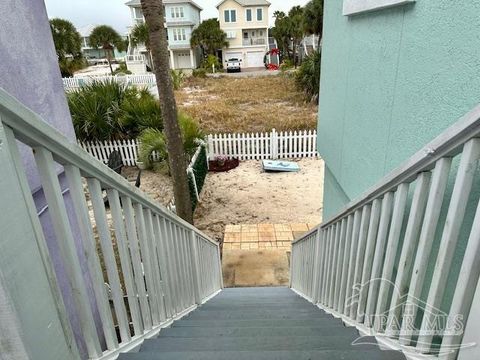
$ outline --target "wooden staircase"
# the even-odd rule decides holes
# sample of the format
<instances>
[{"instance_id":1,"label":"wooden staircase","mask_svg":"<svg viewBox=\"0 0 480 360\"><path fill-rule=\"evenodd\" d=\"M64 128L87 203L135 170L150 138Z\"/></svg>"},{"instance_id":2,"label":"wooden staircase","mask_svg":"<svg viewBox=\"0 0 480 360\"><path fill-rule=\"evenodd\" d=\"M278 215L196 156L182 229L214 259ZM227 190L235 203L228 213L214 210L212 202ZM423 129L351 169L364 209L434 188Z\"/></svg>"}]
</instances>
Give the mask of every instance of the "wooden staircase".
<instances>
[{"instance_id":1,"label":"wooden staircase","mask_svg":"<svg viewBox=\"0 0 480 360\"><path fill-rule=\"evenodd\" d=\"M325 359L332 360L338 359L347 360L390 360L405 359L404 354L397 352L380 350L373 338L363 338L361 342L369 345L352 345L360 336L356 329L345 327L342 322L321 310L287 288L234 288L223 290L220 294L182 319L174 322L170 328L163 329L155 339L146 340L137 353L120 354L119 360L219 360L227 359L236 360L291 360Z\"/></svg>"}]
</instances>

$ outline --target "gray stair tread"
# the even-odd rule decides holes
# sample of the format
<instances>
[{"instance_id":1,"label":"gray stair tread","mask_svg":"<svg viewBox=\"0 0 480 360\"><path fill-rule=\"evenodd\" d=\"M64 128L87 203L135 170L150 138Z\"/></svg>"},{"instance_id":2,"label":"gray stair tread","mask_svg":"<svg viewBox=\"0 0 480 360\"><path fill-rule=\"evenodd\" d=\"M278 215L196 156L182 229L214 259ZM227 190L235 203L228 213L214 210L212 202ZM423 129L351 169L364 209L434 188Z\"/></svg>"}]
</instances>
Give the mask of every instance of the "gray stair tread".
<instances>
[{"instance_id":1,"label":"gray stair tread","mask_svg":"<svg viewBox=\"0 0 480 360\"><path fill-rule=\"evenodd\" d=\"M353 349L353 350L334 351L328 350L298 351L240 351L194 352L170 352L156 353L146 352L123 354L120 355L119 360L228 360L324 360L405 360L405 358L400 352L373 350L366 351Z\"/></svg>"},{"instance_id":2,"label":"gray stair tread","mask_svg":"<svg viewBox=\"0 0 480 360\"><path fill-rule=\"evenodd\" d=\"M351 328L347 328L339 326L335 327L330 326L320 327L309 327L301 326L293 327L288 327L215 327L211 328L195 327L176 327L164 329L160 332L159 337L205 337L209 338L228 337L245 337L260 336L264 337L269 336L325 336L351 336L353 340L359 336L357 329Z\"/></svg>"},{"instance_id":3,"label":"gray stair tread","mask_svg":"<svg viewBox=\"0 0 480 360\"><path fill-rule=\"evenodd\" d=\"M262 318L266 319L270 318L275 319L299 319L322 318L330 318L331 316L320 311L310 310L263 310L258 310L245 311L237 310L221 310L213 312L207 311L196 311L187 316L185 319L192 319L190 320L199 319L255 319Z\"/></svg>"},{"instance_id":4,"label":"gray stair tread","mask_svg":"<svg viewBox=\"0 0 480 360\"><path fill-rule=\"evenodd\" d=\"M224 290L211 300L180 320L174 322L170 328L163 329L156 338L147 340L141 346L138 353L120 354L119 360L300 360L406 360L402 353L390 351L381 351L374 338L362 338L362 344L353 345L360 336L355 328L344 326L343 322L320 309L287 288L236 288Z\"/></svg>"},{"instance_id":5,"label":"gray stair tread","mask_svg":"<svg viewBox=\"0 0 480 360\"><path fill-rule=\"evenodd\" d=\"M235 309L260 307L265 308L272 309L285 308L283 309L298 308L311 309L320 310L312 304L305 302L296 302L282 303L271 301L267 302L263 301L258 302L237 302L232 300L221 303L207 303L198 308L201 309L226 308Z\"/></svg>"},{"instance_id":6,"label":"gray stair tread","mask_svg":"<svg viewBox=\"0 0 480 360\"><path fill-rule=\"evenodd\" d=\"M214 338L159 338L147 340L141 346L140 351L160 351L164 352L183 351L247 351L265 350L269 351L280 350L342 350L347 349L352 346L353 341L351 336L331 336L327 337L315 336L292 337L284 336L270 336L266 337L249 337L240 339L229 337L222 338L221 340ZM358 345L354 347L363 350L372 350L378 348L374 337L371 340L372 345Z\"/></svg>"},{"instance_id":7,"label":"gray stair tread","mask_svg":"<svg viewBox=\"0 0 480 360\"><path fill-rule=\"evenodd\" d=\"M180 320L173 323L172 327L195 327L199 326L207 328L212 327L264 327L262 326L279 327L304 326L310 327L327 326L343 326L341 320L333 318L301 319L266 319L258 318L260 319L240 320L236 319L224 320L186 320L187 318Z\"/></svg>"}]
</instances>

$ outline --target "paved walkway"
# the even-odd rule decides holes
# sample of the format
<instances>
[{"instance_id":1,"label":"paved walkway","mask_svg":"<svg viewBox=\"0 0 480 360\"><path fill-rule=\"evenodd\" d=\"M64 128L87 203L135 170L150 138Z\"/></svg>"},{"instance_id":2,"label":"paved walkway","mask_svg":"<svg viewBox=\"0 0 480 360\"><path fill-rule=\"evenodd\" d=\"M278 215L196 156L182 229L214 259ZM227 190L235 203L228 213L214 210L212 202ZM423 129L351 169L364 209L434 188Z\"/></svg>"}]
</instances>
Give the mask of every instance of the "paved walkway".
<instances>
[{"instance_id":1,"label":"paved walkway","mask_svg":"<svg viewBox=\"0 0 480 360\"><path fill-rule=\"evenodd\" d=\"M223 250L275 249L290 251L291 247L291 242L304 234L317 225L314 224L298 223L292 224L253 224L231 225L227 225L225 229Z\"/></svg>"}]
</instances>

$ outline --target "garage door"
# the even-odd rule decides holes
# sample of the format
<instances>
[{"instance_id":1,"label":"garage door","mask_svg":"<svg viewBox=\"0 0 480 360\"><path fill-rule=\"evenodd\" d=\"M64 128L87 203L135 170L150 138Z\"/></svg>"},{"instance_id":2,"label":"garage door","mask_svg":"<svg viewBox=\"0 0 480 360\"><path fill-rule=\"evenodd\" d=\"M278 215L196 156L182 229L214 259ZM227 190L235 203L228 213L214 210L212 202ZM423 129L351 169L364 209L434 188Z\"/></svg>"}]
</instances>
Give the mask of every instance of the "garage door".
<instances>
[{"instance_id":1,"label":"garage door","mask_svg":"<svg viewBox=\"0 0 480 360\"><path fill-rule=\"evenodd\" d=\"M190 53L189 51L185 52L177 52L176 55L177 61L176 68L179 69L187 69L191 68Z\"/></svg>"},{"instance_id":2,"label":"garage door","mask_svg":"<svg viewBox=\"0 0 480 360\"><path fill-rule=\"evenodd\" d=\"M247 52L247 62L246 66L251 67L263 67L264 65L264 57L265 53L262 51L258 51L254 52Z\"/></svg>"}]
</instances>

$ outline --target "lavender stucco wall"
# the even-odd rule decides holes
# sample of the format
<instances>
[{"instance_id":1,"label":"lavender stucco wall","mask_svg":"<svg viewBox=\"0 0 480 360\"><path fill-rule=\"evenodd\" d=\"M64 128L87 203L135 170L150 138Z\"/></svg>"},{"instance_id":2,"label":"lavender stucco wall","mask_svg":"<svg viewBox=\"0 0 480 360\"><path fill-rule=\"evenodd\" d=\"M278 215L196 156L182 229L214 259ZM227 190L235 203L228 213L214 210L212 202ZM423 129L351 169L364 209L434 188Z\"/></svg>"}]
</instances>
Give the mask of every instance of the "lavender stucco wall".
<instances>
[{"instance_id":1,"label":"lavender stucco wall","mask_svg":"<svg viewBox=\"0 0 480 360\"><path fill-rule=\"evenodd\" d=\"M0 14L7 14L0 21L0 87L5 90L42 117L46 121L74 142L75 136L59 69L44 2L43 0L0 0ZM21 150L27 175L51 254L65 302L81 352L85 355L85 349L63 263L58 252L58 248L48 210L41 186L40 179L30 149L22 146ZM72 229L74 234L79 234L74 217L74 210L68 192L67 184L63 175L59 178L63 190L67 209L70 215ZM89 292L92 294L86 261L81 250L81 239L76 235L77 247ZM92 295L90 302L96 314L95 299ZM97 323L97 327L101 329L101 324ZM58 166L59 173L63 170Z\"/></svg>"}]
</instances>

